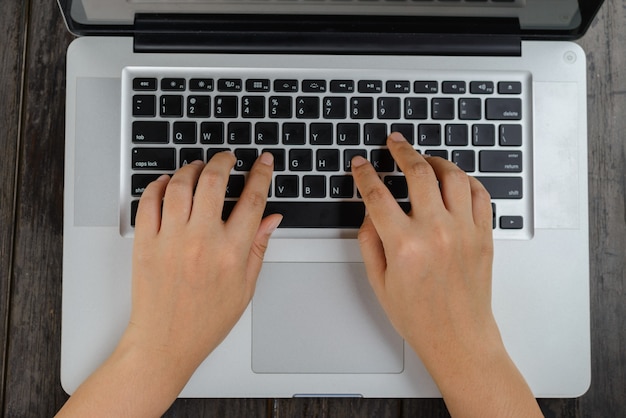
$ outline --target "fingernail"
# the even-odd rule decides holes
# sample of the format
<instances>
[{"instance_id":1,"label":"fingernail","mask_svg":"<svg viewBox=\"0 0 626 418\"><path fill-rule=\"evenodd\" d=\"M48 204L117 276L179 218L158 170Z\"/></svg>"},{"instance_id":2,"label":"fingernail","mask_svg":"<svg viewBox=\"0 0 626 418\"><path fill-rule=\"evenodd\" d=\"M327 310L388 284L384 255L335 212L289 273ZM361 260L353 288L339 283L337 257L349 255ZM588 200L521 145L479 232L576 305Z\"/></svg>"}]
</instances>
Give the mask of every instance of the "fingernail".
<instances>
[{"instance_id":1,"label":"fingernail","mask_svg":"<svg viewBox=\"0 0 626 418\"><path fill-rule=\"evenodd\" d=\"M274 157L272 153L266 152L263 152L259 158L259 161L263 164L267 165L268 166L272 166L274 161Z\"/></svg>"},{"instance_id":2,"label":"fingernail","mask_svg":"<svg viewBox=\"0 0 626 418\"><path fill-rule=\"evenodd\" d=\"M351 161L352 168L353 167L359 167L367 163L367 160L363 157L359 155L356 155Z\"/></svg>"},{"instance_id":3,"label":"fingernail","mask_svg":"<svg viewBox=\"0 0 626 418\"><path fill-rule=\"evenodd\" d=\"M192 164L200 166L204 165L204 162L200 160L195 160L190 163L191 164Z\"/></svg>"},{"instance_id":4,"label":"fingernail","mask_svg":"<svg viewBox=\"0 0 626 418\"><path fill-rule=\"evenodd\" d=\"M393 141L394 142L406 142L406 140L403 135L397 132L394 132L389 135L389 139Z\"/></svg>"},{"instance_id":5,"label":"fingernail","mask_svg":"<svg viewBox=\"0 0 626 418\"><path fill-rule=\"evenodd\" d=\"M268 230L268 231L270 235L278 228L281 223L283 219L283 218L282 214L279 218L278 216L277 218L273 223L269 225Z\"/></svg>"}]
</instances>

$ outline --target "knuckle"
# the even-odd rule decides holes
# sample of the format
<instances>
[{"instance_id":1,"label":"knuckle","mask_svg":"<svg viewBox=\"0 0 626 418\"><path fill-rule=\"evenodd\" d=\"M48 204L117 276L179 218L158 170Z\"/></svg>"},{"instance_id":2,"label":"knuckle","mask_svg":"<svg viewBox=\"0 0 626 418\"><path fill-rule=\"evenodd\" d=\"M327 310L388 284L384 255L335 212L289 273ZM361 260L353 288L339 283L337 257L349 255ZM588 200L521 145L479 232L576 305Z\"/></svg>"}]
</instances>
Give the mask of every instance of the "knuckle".
<instances>
[{"instance_id":1,"label":"knuckle","mask_svg":"<svg viewBox=\"0 0 626 418\"><path fill-rule=\"evenodd\" d=\"M430 165L423 161L416 161L409 165L409 166L405 171L404 169L405 176L410 177L417 178L421 178L432 175L433 171Z\"/></svg>"},{"instance_id":2,"label":"knuckle","mask_svg":"<svg viewBox=\"0 0 626 418\"><path fill-rule=\"evenodd\" d=\"M267 194L266 193L262 193L257 190L249 190L243 194L242 198L248 206L253 208L264 207L266 202L266 198Z\"/></svg>"},{"instance_id":3,"label":"knuckle","mask_svg":"<svg viewBox=\"0 0 626 418\"><path fill-rule=\"evenodd\" d=\"M367 202L376 204L374 203L381 201L385 199L388 193L387 188L382 184L375 184L365 189L361 192L363 199Z\"/></svg>"}]
</instances>

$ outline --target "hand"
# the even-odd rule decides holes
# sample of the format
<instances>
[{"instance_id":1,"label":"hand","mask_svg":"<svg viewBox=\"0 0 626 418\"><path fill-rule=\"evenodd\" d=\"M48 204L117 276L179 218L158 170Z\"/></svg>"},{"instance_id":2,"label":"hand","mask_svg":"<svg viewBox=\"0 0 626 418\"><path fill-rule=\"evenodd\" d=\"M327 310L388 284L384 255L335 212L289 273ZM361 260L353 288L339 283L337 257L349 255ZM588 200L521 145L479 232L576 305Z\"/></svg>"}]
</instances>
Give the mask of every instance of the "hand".
<instances>
[{"instance_id":1,"label":"hand","mask_svg":"<svg viewBox=\"0 0 626 418\"><path fill-rule=\"evenodd\" d=\"M406 177L412 209L408 215L403 212L370 164L362 156L352 159L353 176L367 208L367 214L359 233L359 240L369 280L376 295L395 328L415 350L437 383L453 416L507 416L502 409L489 409L489 401L499 393L493 384L519 389L524 396L514 393L518 399L530 399L530 409L523 410L537 412L536 402L505 351L491 307L491 274L493 254L492 227L492 212L489 194L479 181L467 175L454 164L438 157L423 158L400 134L394 133L388 138L387 145L396 162ZM502 401L506 403L511 399L502 395ZM476 395L468 400L468 394Z\"/></svg>"},{"instance_id":2,"label":"hand","mask_svg":"<svg viewBox=\"0 0 626 418\"><path fill-rule=\"evenodd\" d=\"M173 357L185 360L186 365L193 371L225 337L236 323L251 300L269 237L283 218L279 215L272 215L261 221L271 180L273 165L272 155L268 153L262 155L251 170L241 197L226 223L221 218L226 187L235 159L231 153L219 153L206 165L196 162L182 168L170 179L166 175L148 186L141 199L137 213L133 260L133 290L131 319L125 336L148 349L161 351Z\"/></svg>"}]
</instances>

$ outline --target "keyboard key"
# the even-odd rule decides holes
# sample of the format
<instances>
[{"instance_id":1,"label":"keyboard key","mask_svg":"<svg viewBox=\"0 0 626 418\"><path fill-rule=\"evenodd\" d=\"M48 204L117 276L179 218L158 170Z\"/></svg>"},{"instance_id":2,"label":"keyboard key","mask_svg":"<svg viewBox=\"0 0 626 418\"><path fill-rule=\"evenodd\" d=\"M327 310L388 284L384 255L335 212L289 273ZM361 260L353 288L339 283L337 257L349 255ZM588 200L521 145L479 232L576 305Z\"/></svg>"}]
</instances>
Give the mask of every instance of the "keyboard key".
<instances>
[{"instance_id":1,"label":"keyboard key","mask_svg":"<svg viewBox=\"0 0 626 418\"><path fill-rule=\"evenodd\" d=\"M427 104L428 102L426 98L405 98L405 106L404 115L405 119L426 119L428 116Z\"/></svg>"},{"instance_id":2,"label":"keyboard key","mask_svg":"<svg viewBox=\"0 0 626 418\"><path fill-rule=\"evenodd\" d=\"M157 78L133 78L133 90L138 91L155 91L157 88Z\"/></svg>"},{"instance_id":3,"label":"keyboard key","mask_svg":"<svg viewBox=\"0 0 626 418\"><path fill-rule=\"evenodd\" d=\"M131 168L137 170L156 170L161 171L174 170L176 169L175 158L175 148L133 148L132 153Z\"/></svg>"},{"instance_id":4,"label":"keyboard key","mask_svg":"<svg viewBox=\"0 0 626 418\"><path fill-rule=\"evenodd\" d=\"M395 163L388 149L376 149L371 151L371 156L370 161L374 168L378 172L393 172L395 168Z\"/></svg>"},{"instance_id":5,"label":"keyboard key","mask_svg":"<svg viewBox=\"0 0 626 418\"><path fill-rule=\"evenodd\" d=\"M397 132L401 133L404 137L410 144L414 144L414 125L412 124L403 124L395 123L391 125L391 132Z\"/></svg>"},{"instance_id":6,"label":"keyboard key","mask_svg":"<svg viewBox=\"0 0 626 418\"><path fill-rule=\"evenodd\" d=\"M286 168L285 163L285 150L281 148L268 148L261 151L263 152L267 152L271 153L274 157L274 171L277 172L281 171L285 171Z\"/></svg>"},{"instance_id":7,"label":"keyboard key","mask_svg":"<svg viewBox=\"0 0 626 418\"><path fill-rule=\"evenodd\" d=\"M474 124L472 127L472 144L475 146L495 146L495 126L490 124Z\"/></svg>"},{"instance_id":8,"label":"keyboard key","mask_svg":"<svg viewBox=\"0 0 626 418\"><path fill-rule=\"evenodd\" d=\"M522 199L523 195L523 183L521 177L476 177L484 186L490 194L492 199Z\"/></svg>"},{"instance_id":9,"label":"keyboard key","mask_svg":"<svg viewBox=\"0 0 626 418\"><path fill-rule=\"evenodd\" d=\"M322 198L326 196L326 176L317 176L307 175L303 176L302 183L302 193L303 197L308 198Z\"/></svg>"},{"instance_id":10,"label":"keyboard key","mask_svg":"<svg viewBox=\"0 0 626 418\"><path fill-rule=\"evenodd\" d=\"M252 167L258 156L258 153L256 149L235 149L234 153L237 159L234 168L237 171L249 171Z\"/></svg>"},{"instance_id":11,"label":"keyboard key","mask_svg":"<svg viewBox=\"0 0 626 418\"><path fill-rule=\"evenodd\" d=\"M192 162L197 160L202 161L204 160L203 155L203 150L200 148L182 148L180 151L179 167L182 167Z\"/></svg>"},{"instance_id":12,"label":"keyboard key","mask_svg":"<svg viewBox=\"0 0 626 418\"><path fill-rule=\"evenodd\" d=\"M291 149L289 152L289 170L294 171L312 171L313 167L312 156L312 150L308 149Z\"/></svg>"},{"instance_id":13,"label":"keyboard key","mask_svg":"<svg viewBox=\"0 0 626 418\"><path fill-rule=\"evenodd\" d=\"M502 146L522 146L522 125L511 125L501 124L499 132L499 144Z\"/></svg>"},{"instance_id":14,"label":"keyboard key","mask_svg":"<svg viewBox=\"0 0 626 418\"><path fill-rule=\"evenodd\" d=\"M431 149L429 150L425 150L424 154L430 156L439 157L443 159L448 159L448 151L443 149Z\"/></svg>"},{"instance_id":15,"label":"keyboard key","mask_svg":"<svg viewBox=\"0 0 626 418\"><path fill-rule=\"evenodd\" d=\"M494 83L490 81L474 81L470 83L470 94L494 94Z\"/></svg>"},{"instance_id":16,"label":"keyboard key","mask_svg":"<svg viewBox=\"0 0 626 418\"><path fill-rule=\"evenodd\" d=\"M242 90L242 79L231 78L233 79L219 79L217 84L218 88L218 91L223 92L238 92Z\"/></svg>"},{"instance_id":17,"label":"keyboard key","mask_svg":"<svg viewBox=\"0 0 626 418\"><path fill-rule=\"evenodd\" d=\"M188 96L187 101L187 113L188 117L206 117L210 117L211 100L211 96Z\"/></svg>"},{"instance_id":18,"label":"keyboard key","mask_svg":"<svg viewBox=\"0 0 626 418\"><path fill-rule=\"evenodd\" d=\"M331 176L330 181L330 197L335 198L352 198L354 195L354 181L352 176Z\"/></svg>"},{"instance_id":19,"label":"keyboard key","mask_svg":"<svg viewBox=\"0 0 626 418\"><path fill-rule=\"evenodd\" d=\"M325 119L346 119L346 106L347 106L345 97L325 97L323 100L323 115Z\"/></svg>"},{"instance_id":20,"label":"keyboard key","mask_svg":"<svg viewBox=\"0 0 626 418\"><path fill-rule=\"evenodd\" d=\"M207 156L206 160L207 162L211 160L215 155L221 152L230 151L230 149L228 148L221 148L217 147L219 148L209 148L207 151Z\"/></svg>"},{"instance_id":21,"label":"keyboard key","mask_svg":"<svg viewBox=\"0 0 626 418\"><path fill-rule=\"evenodd\" d=\"M255 124L255 144L277 145L279 142L278 123L272 122L259 122Z\"/></svg>"},{"instance_id":22,"label":"keyboard key","mask_svg":"<svg viewBox=\"0 0 626 418\"><path fill-rule=\"evenodd\" d=\"M522 216L503 216L501 217L500 218L500 228L503 229L523 229L524 224Z\"/></svg>"},{"instance_id":23,"label":"keyboard key","mask_svg":"<svg viewBox=\"0 0 626 418\"><path fill-rule=\"evenodd\" d=\"M326 80L316 79L314 80L303 80L302 83L302 91L305 92L326 92L327 84L326 85Z\"/></svg>"},{"instance_id":24,"label":"keyboard key","mask_svg":"<svg viewBox=\"0 0 626 418\"><path fill-rule=\"evenodd\" d=\"M385 124L375 123L367 123L364 127L364 145L385 145L388 134L387 131L387 127Z\"/></svg>"},{"instance_id":25,"label":"keyboard key","mask_svg":"<svg viewBox=\"0 0 626 418\"><path fill-rule=\"evenodd\" d=\"M351 102L351 107L350 114L352 119L372 119L374 114L373 107L374 109L374 102L372 97L353 97L350 102Z\"/></svg>"},{"instance_id":26,"label":"keyboard key","mask_svg":"<svg viewBox=\"0 0 626 418\"><path fill-rule=\"evenodd\" d=\"M299 189L298 185L299 181L299 177L295 175L277 175L275 178L275 196L288 198L289 197L299 197ZM267 202L268 206L271 202Z\"/></svg>"},{"instance_id":27,"label":"keyboard key","mask_svg":"<svg viewBox=\"0 0 626 418\"><path fill-rule=\"evenodd\" d=\"M247 122L232 122L228 124L228 133L227 142L230 144L251 144L251 124Z\"/></svg>"},{"instance_id":28,"label":"keyboard key","mask_svg":"<svg viewBox=\"0 0 626 418\"><path fill-rule=\"evenodd\" d=\"M286 145L305 145L305 123L283 123L283 130L282 143Z\"/></svg>"},{"instance_id":29,"label":"keyboard key","mask_svg":"<svg viewBox=\"0 0 626 418\"><path fill-rule=\"evenodd\" d=\"M246 91L251 92L266 92L270 91L270 83L269 79L247 79L246 82Z\"/></svg>"},{"instance_id":30,"label":"keyboard key","mask_svg":"<svg viewBox=\"0 0 626 418\"><path fill-rule=\"evenodd\" d=\"M334 171L339 171L340 167L339 154L339 149L320 149L316 151L316 169L321 172Z\"/></svg>"},{"instance_id":31,"label":"keyboard key","mask_svg":"<svg viewBox=\"0 0 626 418\"><path fill-rule=\"evenodd\" d=\"M133 174L131 178L131 192L132 196L141 196L147 186L161 176L161 174Z\"/></svg>"},{"instance_id":32,"label":"keyboard key","mask_svg":"<svg viewBox=\"0 0 626 418\"><path fill-rule=\"evenodd\" d=\"M173 127L173 142L179 144L193 144L197 142L197 126L195 122L174 122Z\"/></svg>"},{"instance_id":33,"label":"keyboard key","mask_svg":"<svg viewBox=\"0 0 626 418\"><path fill-rule=\"evenodd\" d=\"M269 118L283 118L287 119L292 117L292 98L289 96L273 96L269 98Z\"/></svg>"},{"instance_id":34,"label":"keyboard key","mask_svg":"<svg viewBox=\"0 0 626 418\"><path fill-rule=\"evenodd\" d=\"M425 94L429 94L438 93L438 82L436 81L415 81L414 84L414 92L420 94L420 93Z\"/></svg>"},{"instance_id":35,"label":"keyboard key","mask_svg":"<svg viewBox=\"0 0 626 418\"><path fill-rule=\"evenodd\" d=\"M499 82L498 85L498 93L501 94L521 94L522 90L522 87L521 82Z\"/></svg>"},{"instance_id":36,"label":"keyboard key","mask_svg":"<svg viewBox=\"0 0 626 418\"><path fill-rule=\"evenodd\" d=\"M446 98L433 98L431 102L432 104L432 119L446 119L450 120L455 118L455 110L454 99Z\"/></svg>"},{"instance_id":37,"label":"keyboard key","mask_svg":"<svg viewBox=\"0 0 626 418\"><path fill-rule=\"evenodd\" d=\"M133 116L140 117L144 116L147 117L152 117L156 116L156 97L152 95L134 95L133 98L133 113L132 111Z\"/></svg>"},{"instance_id":38,"label":"keyboard key","mask_svg":"<svg viewBox=\"0 0 626 418\"><path fill-rule=\"evenodd\" d=\"M316 96L310 97L300 97L296 98L296 117L299 119L316 119L320 117L320 98Z\"/></svg>"},{"instance_id":39,"label":"keyboard key","mask_svg":"<svg viewBox=\"0 0 626 418\"><path fill-rule=\"evenodd\" d=\"M330 93L350 93L354 92L355 86L353 80L332 80L330 83Z\"/></svg>"},{"instance_id":40,"label":"keyboard key","mask_svg":"<svg viewBox=\"0 0 626 418\"><path fill-rule=\"evenodd\" d=\"M362 149L346 149L344 152L344 171L349 172L351 172L351 162L354 157L358 155L363 157L367 159L367 151Z\"/></svg>"},{"instance_id":41,"label":"keyboard key","mask_svg":"<svg viewBox=\"0 0 626 418\"><path fill-rule=\"evenodd\" d=\"M456 150L452 152L452 162L454 163L465 172L475 172L475 152L472 150Z\"/></svg>"},{"instance_id":42,"label":"keyboard key","mask_svg":"<svg viewBox=\"0 0 626 418\"><path fill-rule=\"evenodd\" d=\"M403 199L408 197L408 188L406 178L403 176L385 176L383 180L384 183L392 194L394 198L399 199Z\"/></svg>"},{"instance_id":43,"label":"keyboard key","mask_svg":"<svg viewBox=\"0 0 626 418\"><path fill-rule=\"evenodd\" d=\"M274 81L274 92L298 92L298 80L290 79L278 79Z\"/></svg>"},{"instance_id":44,"label":"keyboard key","mask_svg":"<svg viewBox=\"0 0 626 418\"><path fill-rule=\"evenodd\" d=\"M337 125L337 145L360 145L360 125L355 123L341 123Z\"/></svg>"},{"instance_id":45,"label":"keyboard key","mask_svg":"<svg viewBox=\"0 0 626 418\"><path fill-rule=\"evenodd\" d=\"M459 100L459 119L466 120L477 120L481 119L482 113L482 103L480 99L474 98L463 98Z\"/></svg>"},{"instance_id":46,"label":"keyboard key","mask_svg":"<svg viewBox=\"0 0 626 418\"><path fill-rule=\"evenodd\" d=\"M441 125L437 124L420 124L418 127L418 144L422 146L437 146L441 145Z\"/></svg>"},{"instance_id":47,"label":"keyboard key","mask_svg":"<svg viewBox=\"0 0 626 418\"><path fill-rule=\"evenodd\" d=\"M468 126L463 124L447 124L445 127L445 144L448 146L468 146Z\"/></svg>"},{"instance_id":48,"label":"keyboard key","mask_svg":"<svg viewBox=\"0 0 626 418\"><path fill-rule=\"evenodd\" d=\"M405 80L401 80L403 81L387 81L386 84L386 92L389 93L410 93L410 82Z\"/></svg>"},{"instance_id":49,"label":"keyboard key","mask_svg":"<svg viewBox=\"0 0 626 418\"><path fill-rule=\"evenodd\" d=\"M224 123L220 122L202 122L200 129L200 142L203 144L224 144Z\"/></svg>"},{"instance_id":50,"label":"keyboard key","mask_svg":"<svg viewBox=\"0 0 626 418\"><path fill-rule=\"evenodd\" d=\"M214 100L215 100L215 117L222 118L236 118L238 115L238 96L216 96Z\"/></svg>"},{"instance_id":51,"label":"keyboard key","mask_svg":"<svg viewBox=\"0 0 626 418\"><path fill-rule=\"evenodd\" d=\"M161 81L161 90L166 91L182 91L186 89L186 82L184 78L163 78Z\"/></svg>"},{"instance_id":52,"label":"keyboard key","mask_svg":"<svg viewBox=\"0 0 626 418\"><path fill-rule=\"evenodd\" d=\"M241 113L243 118L261 118L265 117L265 97L261 96L244 96L242 99L242 109Z\"/></svg>"},{"instance_id":53,"label":"keyboard key","mask_svg":"<svg viewBox=\"0 0 626 418\"><path fill-rule=\"evenodd\" d=\"M483 172L506 173L506 172L517 173L522 171L522 151L481 151L479 155L480 163L480 171Z\"/></svg>"},{"instance_id":54,"label":"keyboard key","mask_svg":"<svg viewBox=\"0 0 626 418\"><path fill-rule=\"evenodd\" d=\"M358 89L359 93L382 93L382 81L378 80L360 80L358 83Z\"/></svg>"},{"instance_id":55,"label":"keyboard key","mask_svg":"<svg viewBox=\"0 0 626 418\"><path fill-rule=\"evenodd\" d=\"M391 97L383 98L382 97L377 99L377 114L379 119L399 119L400 117L401 109L400 98L393 98Z\"/></svg>"},{"instance_id":56,"label":"keyboard key","mask_svg":"<svg viewBox=\"0 0 626 418\"><path fill-rule=\"evenodd\" d=\"M132 143L169 143L169 122L165 121L135 121L132 125Z\"/></svg>"},{"instance_id":57,"label":"keyboard key","mask_svg":"<svg viewBox=\"0 0 626 418\"><path fill-rule=\"evenodd\" d=\"M333 145L333 125L329 123L312 123L309 127L309 144L314 145Z\"/></svg>"},{"instance_id":58,"label":"keyboard key","mask_svg":"<svg viewBox=\"0 0 626 418\"><path fill-rule=\"evenodd\" d=\"M463 81L444 81L442 84L442 92L445 94L464 94L466 91L466 83Z\"/></svg>"},{"instance_id":59,"label":"keyboard key","mask_svg":"<svg viewBox=\"0 0 626 418\"><path fill-rule=\"evenodd\" d=\"M490 120L521 120L522 116L522 106L521 99L517 98L495 98L486 100L486 118Z\"/></svg>"},{"instance_id":60,"label":"keyboard key","mask_svg":"<svg viewBox=\"0 0 626 418\"><path fill-rule=\"evenodd\" d=\"M160 115L166 117L183 117L183 97L176 95L164 95L160 97Z\"/></svg>"},{"instance_id":61,"label":"keyboard key","mask_svg":"<svg viewBox=\"0 0 626 418\"><path fill-rule=\"evenodd\" d=\"M189 87L190 91L213 91L214 87L214 80L207 78L194 78L189 81Z\"/></svg>"}]
</instances>

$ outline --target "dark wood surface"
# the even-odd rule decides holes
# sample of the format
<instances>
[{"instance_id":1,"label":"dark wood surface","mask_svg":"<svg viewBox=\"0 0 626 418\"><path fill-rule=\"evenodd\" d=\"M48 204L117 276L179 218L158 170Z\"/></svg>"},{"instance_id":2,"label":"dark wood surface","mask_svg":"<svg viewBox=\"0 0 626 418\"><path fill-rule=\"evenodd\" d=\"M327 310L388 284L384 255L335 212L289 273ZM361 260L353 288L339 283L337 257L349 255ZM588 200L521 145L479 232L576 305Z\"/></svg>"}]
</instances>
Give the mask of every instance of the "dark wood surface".
<instances>
[{"instance_id":1,"label":"dark wood surface","mask_svg":"<svg viewBox=\"0 0 626 418\"><path fill-rule=\"evenodd\" d=\"M0 182L0 357L0 414L7 417L45 417L54 415L67 398L59 384L63 189L64 121L64 81L65 51L72 38L66 31L54 0L0 0ZM577 399L543 399L539 403L547 417L626 417L626 301L624 291L626 271L626 28L626 3L622 0L608 0L587 35L579 41L588 54L590 222L591 232L592 386L588 393ZM335 399L230 399L226 400L177 400L166 416L174 417L448 417L445 406L440 399L377 400Z\"/></svg>"}]
</instances>

